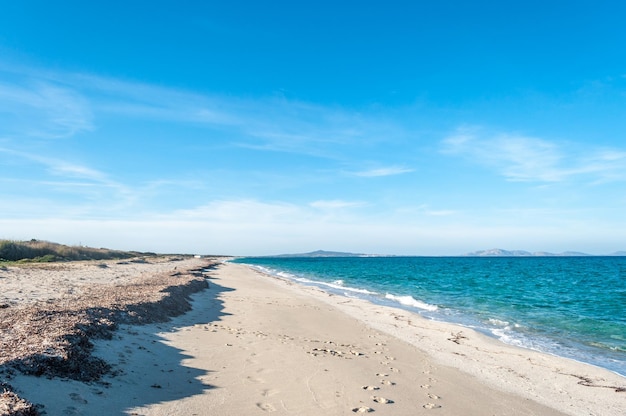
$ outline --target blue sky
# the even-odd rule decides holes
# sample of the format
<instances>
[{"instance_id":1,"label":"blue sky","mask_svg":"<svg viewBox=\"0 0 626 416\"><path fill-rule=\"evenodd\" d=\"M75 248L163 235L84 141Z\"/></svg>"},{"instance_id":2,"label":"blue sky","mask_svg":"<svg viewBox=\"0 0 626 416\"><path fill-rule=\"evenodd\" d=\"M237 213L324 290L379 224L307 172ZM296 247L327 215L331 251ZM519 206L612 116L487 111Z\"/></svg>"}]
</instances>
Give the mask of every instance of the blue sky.
<instances>
[{"instance_id":1,"label":"blue sky","mask_svg":"<svg viewBox=\"0 0 626 416\"><path fill-rule=\"evenodd\" d=\"M453 255L494 247L558 252L573 250L602 254L626 249L626 31L622 28L626 5L618 1L433 2L411 1L288 2L138 1L25 1L0 3L0 238L46 239L63 243L151 251L248 255L311 251L318 249L386 254Z\"/></svg>"}]
</instances>

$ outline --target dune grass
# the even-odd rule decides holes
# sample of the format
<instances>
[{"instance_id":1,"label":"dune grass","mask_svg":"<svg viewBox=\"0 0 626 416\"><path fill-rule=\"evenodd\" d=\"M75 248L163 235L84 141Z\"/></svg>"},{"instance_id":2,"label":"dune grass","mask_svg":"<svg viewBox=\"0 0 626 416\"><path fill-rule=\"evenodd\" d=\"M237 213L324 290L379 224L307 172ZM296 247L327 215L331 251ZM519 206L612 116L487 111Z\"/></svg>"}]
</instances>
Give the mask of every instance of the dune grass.
<instances>
[{"instance_id":1,"label":"dune grass","mask_svg":"<svg viewBox=\"0 0 626 416\"><path fill-rule=\"evenodd\" d=\"M20 263L31 262L51 262L62 261L95 260L124 259L138 256L153 255L155 253L148 253L130 252L100 248L95 248L80 246L69 246L51 242L33 239L28 241L0 240L0 262L16 262Z\"/></svg>"}]
</instances>

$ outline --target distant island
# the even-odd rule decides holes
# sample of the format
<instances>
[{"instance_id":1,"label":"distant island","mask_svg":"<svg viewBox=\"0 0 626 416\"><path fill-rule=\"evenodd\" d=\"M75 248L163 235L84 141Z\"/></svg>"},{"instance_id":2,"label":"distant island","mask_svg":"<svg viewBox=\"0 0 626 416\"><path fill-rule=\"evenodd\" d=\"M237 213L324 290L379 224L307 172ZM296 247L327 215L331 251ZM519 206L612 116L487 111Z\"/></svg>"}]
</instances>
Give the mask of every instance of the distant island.
<instances>
[{"instance_id":1,"label":"distant island","mask_svg":"<svg viewBox=\"0 0 626 416\"><path fill-rule=\"evenodd\" d=\"M497 248L476 251L452 257L592 257L597 255L574 251L568 251L560 253L540 252L531 252L523 250L508 250ZM302 253L283 254L264 256L262 257L281 258L326 258L349 257L398 257L395 255L382 255L333 251L317 250L312 252ZM611 254L599 255L602 256L626 256L626 251L617 251Z\"/></svg>"},{"instance_id":2,"label":"distant island","mask_svg":"<svg viewBox=\"0 0 626 416\"><path fill-rule=\"evenodd\" d=\"M523 250L507 250L496 248L493 249L483 250L467 253L466 256L477 257L576 257L595 256L587 253L572 251L568 251L560 253L540 252L530 252ZM618 251L611 254L607 254L606 256L626 256L626 251Z\"/></svg>"},{"instance_id":3,"label":"distant island","mask_svg":"<svg viewBox=\"0 0 626 416\"><path fill-rule=\"evenodd\" d=\"M373 257L373 255L363 254L358 253L340 252L330 251L318 250L313 252L303 253L287 254L283 254L268 256L266 257L273 257L288 258L292 257L305 258L319 258L342 257Z\"/></svg>"}]
</instances>

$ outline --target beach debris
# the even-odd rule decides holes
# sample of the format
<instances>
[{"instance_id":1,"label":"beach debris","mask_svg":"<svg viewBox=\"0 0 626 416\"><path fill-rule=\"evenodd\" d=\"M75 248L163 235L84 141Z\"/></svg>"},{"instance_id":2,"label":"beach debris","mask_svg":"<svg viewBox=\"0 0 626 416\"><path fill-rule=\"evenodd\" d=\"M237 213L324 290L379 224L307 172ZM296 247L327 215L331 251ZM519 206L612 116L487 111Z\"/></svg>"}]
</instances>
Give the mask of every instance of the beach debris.
<instances>
[{"instance_id":1,"label":"beach debris","mask_svg":"<svg viewBox=\"0 0 626 416\"><path fill-rule=\"evenodd\" d=\"M460 331L455 334L456 333L451 333L452 337L451 338L447 338L447 340L451 341L459 345L461 345L461 340L469 339L467 337L463 335L463 331Z\"/></svg>"},{"instance_id":2,"label":"beach debris","mask_svg":"<svg viewBox=\"0 0 626 416\"><path fill-rule=\"evenodd\" d=\"M616 392L621 393L626 392L626 386L619 386L599 384L590 378L589 377L573 374L560 373L560 374L569 375L576 378L580 380L577 384L589 387L603 388L612 389Z\"/></svg>"},{"instance_id":3,"label":"beach debris","mask_svg":"<svg viewBox=\"0 0 626 416\"><path fill-rule=\"evenodd\" d=\"M7 387L3 386L5 390L0 395L0 415L23 416L38 416L39 414L36 407L31 403L21 398Z\"/></svg>"},{"instance_id":4,"label":"beach debris","mask_svg":"<svg viewBox=\"0 0 626 416\"><path fill-rule=\"evenodd\" d=\"M5 376L14 371L37 376L60 377L81 381L97 381L103 375L112 370L111 366L103 360L91 355L93 345L90 340L98 338L110 339L119 324L142 324L168 321L170 317L181 315L191 309L190 295L208 287L206 280L190 274L175 278L165 274L139 278L125 285L97 285L58 300L33 303L25 305L16 304L8 308L0 308L0 370ZM36 415L36 408L29 409L6 385L0 384L0 414L17 415ZM10 411L5 409L23 409Z\"/></svg>"},{"instance_id":5,"label":"beach debris","mask_svg":"<svg viewBox=\"0 0 626 416\"><path fill-rule=\"evenodd\" d=\"M340 357L344 357L344 353L341 351L328 348L314 348L308 353L314 356L316 356L320 354L328 355Z\"/></svg>"}]
</instances>

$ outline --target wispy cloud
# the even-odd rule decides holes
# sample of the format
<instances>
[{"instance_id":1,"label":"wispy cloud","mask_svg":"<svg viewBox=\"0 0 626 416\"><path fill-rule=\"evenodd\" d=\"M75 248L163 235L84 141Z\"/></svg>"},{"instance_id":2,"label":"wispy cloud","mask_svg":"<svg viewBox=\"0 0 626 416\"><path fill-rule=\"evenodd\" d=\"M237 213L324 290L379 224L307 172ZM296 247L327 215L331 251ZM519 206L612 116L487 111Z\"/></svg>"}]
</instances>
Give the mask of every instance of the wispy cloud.
<instances>
[{"instance_id":1,"label":"wispy cloud","mask_svg":"<svg viewBox=\"0 0 626 416\"><path fill-rule=\"evenodd\" d=\"M311 215L310 211L301 206L253 201L224 201L215 202L194 210L177 211L164 215L112 220L50 217L46 219L0 219L0 228L8 238L25 239L34 237L75 244L82 242L93 246L148 250L160 252L183 252L205 254L255 255L310 251L321 248L330 250L413 255L458 255L483 247L519 247L557 252L579 247L589 247L589 241L595 242L595 250L585 250L599 254L615 250L623 244L623 230L610 222L570 227L535 221L517 221L513 224L496 225L489 221L478 224L463 222L448 222L434 225L429 218L422 221L380 221L374 224L363 218L357 218L351 222L330 220Z\"/></svg>"},{"instance_id":2,"label":"wispy cloud","mask_svg":"<svg viewBox=\"0 0 626 416\"><path fill-rule=\"evenodd\" d=\"M204 205L194 208L174 211L174 215L182 220L191 220L215 222L238 222L242 225L259 222L270 223L290 223L293 219L302 220L304 213L301 208L293 204L281 202L264 202L251 199L243 199L239 200L216 200Z\"/></svg>"},{"instance_id":3,"label":"wispy cloud","mask_svg":"<svg viewBox=\"0 0 626 416\"><path fill-rule=\"evenodd\" d=\"M414 169L404 167L400 166L390 166L388 167L384 167L354 172L352 174L356 176L363 177L381 177L398 175L408 173L414 172Z\"/></svg>"},{"instance_id":4,"label":"wispy cloud","mask_svg":"<svg viewBox=\"0 0 626 416\"><path fill-rule=\"evenodd\" d=\"M86 180L91 182L95 182L112 187L116 187L121 186L117 182L110 180L105 173L83 165L72 163L66 160L58 159L51 157L47 157L32 153L23 152L5 148L0 148L0 153L4 153L36 163L46 168L53 175Z\"/></svg>"},{"instance_id":5,"label":"wispy cloud","mask_svg":"<svg viewBox=\"0 0 626 416\"><path fill-rule=\"evenodd\" d=\"M417 206L406 206L400 207L395 210L399 217L405 219L425 216L430 217L447 217L459 214L459 211L450 209L435 209L430 206L426 204L422 204Z\"/></svg>"},{"instance_id":6,"label":"wispy cloud","mask_svg":"<svg viewBox=\"0 0 626 416\"><path fill-rule=\"evenodd\" d=\"M566 142L554 142L543 139L516 134L488 134L477 128L462 128L442 141L442 153L464 157L472 161L495 169L510 181L562 182L575 177L586 176L592 181L626 180L626 151L613 149L570 147Z\"/></svg>"},{"instance_id":7,"label":"wispy cloud","mask_svg":"<svg viewBox=\"0 0 626 416\"><path fill-rule=\"evenodd\" d=\"M355 201L333 200L320 200L309 203L309 205L313 208L326 211L339 210L349 208L353 208L362 206L365 204L362 202Z\"/></svg>"},{"instance_id":8,"label":"wispy cloud","mask_svg":"<svg viewBox=\"0 0 626 416\"><path fill-rule=\"evenodd\" d=\"M75 156L66 156L53 139L67 136L83 141L88 131L90 140L109 141L112 147L135 138L118 136L114 121L153 128L157 126L189 128L205 141L195 140L190 146L217 146L221 149L232 147L234 153L243 147L264 152L284 152L358 165L364 151L389 143L405 133L396 124L374 114L365 114L337 106L324 106L275 96L250 98L213 95L90 74L48 70L22 66L10 66L0 63L0 143L4 148L4 160L21 169L13 178L50 186L46 190L52 198L74 204L88 200L91 204L84 209L97 208L92 201L103 201L105 196L120 203L146 198L156 198L156 189L162 190L166 184L189 176L184 173L167 171L157 178L147 177L143 186L116 175L106 166L95 167ZM363 176L387 176L410 172L406 167L393 166L358 173ZM306 205L309 210L331 209L331 203ZM32 164L41 176L33 175L26 170ZM114 132L108 137L101 133L107 129ZM86 143L76 154L90 147ZM101 204L101 211L111 204Z\"/></svg>"},{"instance_id":9,"label":"wispy cloud","mask_svg":"<svg viewBox=\"0 0 626 416\"><path fill-rule=\"evenodd\" d=\"M0 67L0 75L14 82L0 85L0 109L10 113L15 126L14 132L29 126L27 122L38 121L30 127L34 134L53 137L73 135L93 128L95 121L108 115L137 119L153 120L199 126L215 130L228 131L232 145L260 150L299 153L325 157L340 158L347 154L344 148L386 142L405 134L400 127L374 115L363 115L355 111L338 107L318 105L279 97L242 98L198 93L184 90L87 74L46 71L24 67L11 68L6 66ZM3 132L0 126L0 138Z\"/></svg>"},{"instance_id":10,"label":"wispy cloud","mask_svg":"<svg viewBox=\"0 0 626 416\"><path fill-rule=\"evenodd\" d=\"M31 175L21 177L18 182L14 179L12 184L14 188L21 184L30 190L29 194L39 193L38 197L42 200L47 200L47 194L51 192L61 192L66 198L55 198L54 206L64 210L68 213L80 211L85 214L95 214L107 211L111 212L126 207L135 200L136 192L128 186L111 178L110 176L103 172L81 164L62 159L0 147L0 154L6 155L16 164L26 166ZM38 206L42 214L46 212L49 206L44 203ZM24 195L23 199L30 199L32 196ZM11 181L11 177L2 178ZM32 211L38 208L33 207Z\"/></svg>"},{"instance_id":11,"label":"wispy cloud","mask_svg":"<svg viewBox=\"0 0 626 416\"><path fill-rule=\"evenodd\" d=\"M223 223L238 223L242 225L247 225L260 223L269 224L310 224L328 219L328 215L348 209L362 206L363 202L353 201L331 200L320 200L305 204L298 204L279 201L261 201L253 199L235 199L233 200L215 200L203 205L190 209L177 210L170 214L166 214L166 218L176 217L185 221L190 220Z\"/></svg>"},{"instance_id":12,"label":"wispy cloud","mask_svg":"<svg viewBox=\"0 0 626 416\"><path fill-rule=\"evenodd\" d=\"M91 108L86 99L73 89L42 80L27 80L20 84L14 84L0 83L0 121L2 125L0 132L3 136L25 135L29 137L54 138L69 137L79 132L93 129Z\"/></svg>"},{"instance_id":13,"label":"wispy cloud","mask_svg":"<svg viewBox=\"0 0 626 416\"><path fill-rule=\"evenodd\" d=\"M440 217L451 216L457 214L458 212L454 210L435 210L429 209L424 211L424 214L430 216Z\"/></svg>"}]
</instances>

